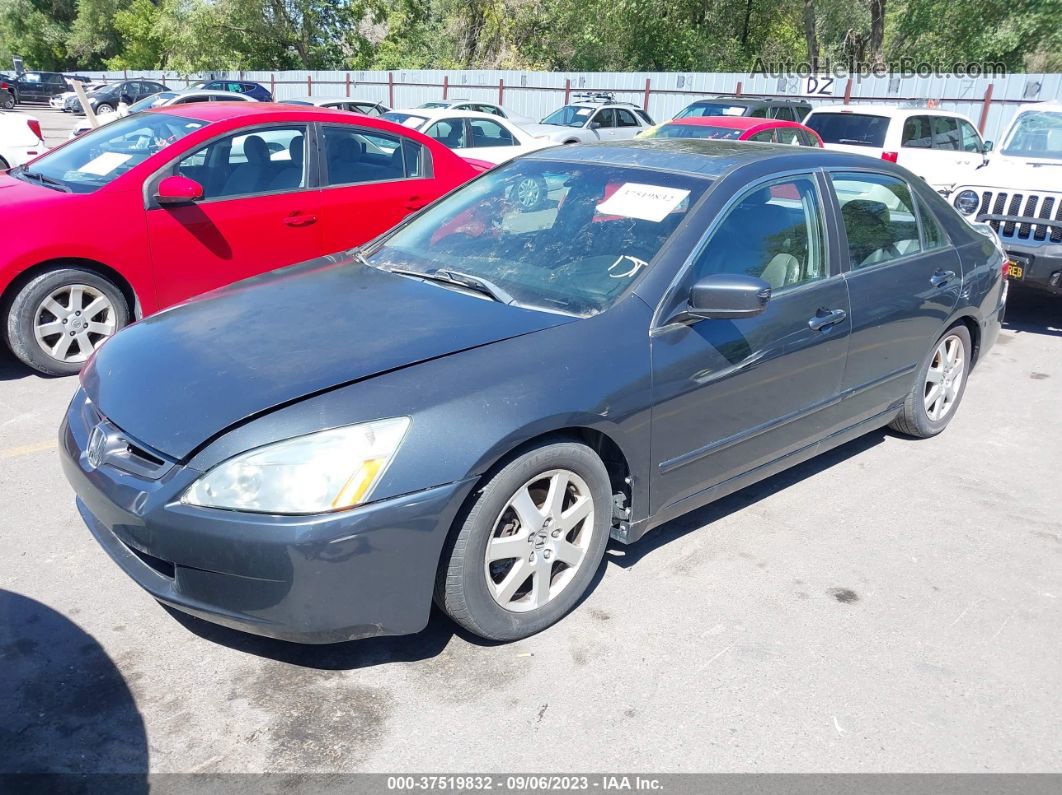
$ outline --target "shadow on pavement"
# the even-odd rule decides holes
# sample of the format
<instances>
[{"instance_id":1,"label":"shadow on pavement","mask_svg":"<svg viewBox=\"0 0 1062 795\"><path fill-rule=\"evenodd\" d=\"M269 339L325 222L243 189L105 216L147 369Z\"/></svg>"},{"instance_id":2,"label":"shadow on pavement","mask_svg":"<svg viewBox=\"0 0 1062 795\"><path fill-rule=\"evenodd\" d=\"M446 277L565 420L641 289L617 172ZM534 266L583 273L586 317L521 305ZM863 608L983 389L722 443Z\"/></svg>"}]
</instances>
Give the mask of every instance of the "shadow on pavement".
<instances>
[{"instance_id":1,"label":"shadow on pavement","mask_svg":"<svg viewBox=\"0 0 1062 795\"><path fill-rule=\"evenodd\" d=\"M657 527L636 543L624 546L612 541L606 555L608 561L623 568L632 566L657 549L693 531L704 528L711 523L750 506L761 500L878 445L890 434L883 428L871 432L800 464Z\"/></svg>"},{"instance_id":2,"label":"shadow on pavement","mask_svg":"<svg viewBox=\"0 0 1062 795\"><path fill-rule=\"evenodd\" d=\"M1003 326L1005 330L1021 333L1033 333L1054 336L1062 336L1062 296L1056 296L1030 289L1016 288L1012 287L1009 293Z\"/></svg>"},{"instance_id":3,"label":"shadow on pavement","mask_svg":"<svg viewBox=\"0 0 1062 795\"><path fill-rule=\"evenodd\" d=\"M49 377L35 372L26 366L20 361L14 357L2 342L0 342L0 381L15 380L30 377L34 377L44 379Z\"/></svg>"},{"instance_id":4,"label":"shadow on pavement","mask_svg":"<svg viewBox=\"0 0 1062 795\"><path fill-rule=\"evenodd\" d=\"M133 696L121 672L97 641L69 620L38 601L0 589L0 791L7 784L69 791L90 790L100 782L96 774L120 774L121 792L146 792L149 754L144 724ZM10 774L41 774L67 774L50 781L30 776L20 781Z\"/></svg>"}]
</instances>

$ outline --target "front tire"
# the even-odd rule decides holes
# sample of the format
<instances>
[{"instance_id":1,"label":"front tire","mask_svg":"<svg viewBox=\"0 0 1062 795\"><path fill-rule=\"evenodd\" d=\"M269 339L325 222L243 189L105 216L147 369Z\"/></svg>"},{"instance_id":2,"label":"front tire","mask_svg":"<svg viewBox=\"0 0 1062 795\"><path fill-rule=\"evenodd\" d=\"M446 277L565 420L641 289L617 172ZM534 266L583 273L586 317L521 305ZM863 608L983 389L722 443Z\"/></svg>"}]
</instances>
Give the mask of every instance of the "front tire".
<instances>
[{"instance_id":1,"label":"front tire","mask_svg":"<svg viewBox=\"0 0 1062 795\"><path fill-rule=\"evenodd\" d=\"M460 514L446 546L436 583L435 601L458 625L487 640L509 641L528 637L556 623L576 605L590 584L602 560L612 524L612 491L606 467L591 448L576 441L555 441L542 444L505 464L475 493Z\"/></svg>"},{"instance_id":2,"label":"front tire","mask_svg":"<svg viewBox=\"0 0 1062 795\"><path fill-rule=\"evenodd\" d=\"M103 103L98 106L95 111L97 115L101 114L112 113L114 112L114 108L110 105L106 103Z\"/></svg>"},{"instance_id":3,"label":"front tire","mask_svg":"<svg viewBox=\"0 0 1062 795\"><path fill-rule=\"evenodd\" d=\"M97 273L81 268L70 267L50 270L36 276L22 287L11 302L6 314L4 330L8 344L15 356L32 369L47 375L71 375L77 373L94 350L129 322L129 309L121 291L114 283Z\"/></svg>"},{"instance_id":4,"label":"front tire","mask_svg":"<svg viewBox=\"0 0 1062 795\"><path fill-rule=\"evenodd\" d=\"M972 342L970 332L964 324L960 323L947 330L937 342L920 369L913 386L896 418L888 426L901 433L918 438L926 438L937 435L945 429L955 414L964 394L972 360Z\"/></svg>"}]
</instances>

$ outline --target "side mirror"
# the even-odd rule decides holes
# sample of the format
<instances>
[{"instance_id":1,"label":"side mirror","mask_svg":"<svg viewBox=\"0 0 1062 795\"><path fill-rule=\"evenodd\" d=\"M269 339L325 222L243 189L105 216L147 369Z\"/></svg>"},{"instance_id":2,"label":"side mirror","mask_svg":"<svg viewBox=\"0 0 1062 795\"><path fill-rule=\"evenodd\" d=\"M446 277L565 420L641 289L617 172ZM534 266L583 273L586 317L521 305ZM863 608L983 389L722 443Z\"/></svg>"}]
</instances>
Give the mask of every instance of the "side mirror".
<instances>
[{"instance_id":1,"label":"side mirror","mask_svg":"<svg viewBox=\"0 0 1062 795\"><path fill-rule=\"evenodd\" d=\"M123 103L128 105L133 103L132 97L128 94L122 94L119 98L119 103Z\"/></svg>"},{"instance_id":2,"label":"side mirror","mask_svg":"<svg viewBox=\"0 0 1062 795\"><path fill-rule=\"evenodd\" d=\"M763 312L771 296L771 286L760 278L739 274L723 274L705 276L691 288L686 309L683 314L688 318L705 319L735 319L755 316Z\"/></svg>"},{"instance_id":3,"label":"side mirror","mask_svg":"<svg viewBox=\"0 0 1062 795\"><path fill-rule=\"evenodd\" d=\"M204 194L203 187L196 181L184 176L170 176L163 179L159 184L155 198L160 205L176 205L192 203L202 198Z\"/></svg>"},{"instance_id":4,"label":"side mirror","mask_svg":"<svg viewBox=\"0 0 1062 795\"><path fill-rule=\"evenodd\" d=\"M983 152L986 154L992 151L994 146L993 141L989 140L983 141Z\"/></svg>"},{"instance_id":5,"label":"side mirror","mask_svg":"<svg viewBox=\"0 0 1062 795\"><path fill-rule=\"evenodd\" d=\"M597 121L592 121L590 125L590 129L596 129L601 128L602 124L601 122Z\"/></svg>"}]
</instances>

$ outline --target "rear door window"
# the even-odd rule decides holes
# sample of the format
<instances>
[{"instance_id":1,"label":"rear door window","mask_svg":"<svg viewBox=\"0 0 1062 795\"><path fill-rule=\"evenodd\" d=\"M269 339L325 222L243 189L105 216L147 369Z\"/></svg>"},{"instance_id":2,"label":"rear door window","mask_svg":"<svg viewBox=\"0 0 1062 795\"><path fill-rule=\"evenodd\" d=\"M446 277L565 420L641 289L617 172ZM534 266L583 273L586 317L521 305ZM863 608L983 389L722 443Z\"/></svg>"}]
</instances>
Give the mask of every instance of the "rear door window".
<instances>
[{"instance_id":1,"label":"rear door window","mask_svg":"<svg viewBox=\"0 0 1062 795\"><path fill-rule=\"evenodd\" d=\"M325 185L333 186L362 184L424 177L429 166L427 153L423 146L400 136L346 125L340 126L324 126Z\"/></svg>"},{"instance_id":2,"label":"rear door window","mask_svg":"<svg viewBox=\"0 0 1062 795\"><path fill-rule=\"evenodd\" d=\"M931 148L933 143L929 116L910 116L904 122L901 139L901 146L905 148L913 148L926 149Z\"/></svg>"},{"instance_id":3,"label":"rear door window","mask_svg":"<svg viewBox=\"0 0 1062 795\"><path fill-rule=\"evenodd\" d=\"M810 115L805 122L806 126L814 130L825 143L872 147L883 147L890 119L887 117L868 114L846 113L822 113Z\"/></svg>"},{"instance_id":4,"label":"rear door window","mask_svg":"<svg viewBox=\"0 0 1062 795\"><path fill-rule=\"evenodd\" d=\"M485 119L470 119L468 123L471 135L471 144L472 148L481 147L515 146L517 142L506 128L494 121Z\"/></svg>"},{"instance_id":5,"label":"rear door window","mask_svg":"<svg viewBox=\"0 0 1062 795\"><path fill-rule=\"evenodd\" d=\"M865 173L831 173L830 178L839 203L848 242L850 267L856 270L909 256L922 250L918 220L911 190L905 181L890 175Z\"/></svg>"},{"instance_id":6,"label":"rear door window","mask_svg":"<svg viewBox=\"0 0 1062 795\"><path fill-rule=\"evenodd\" d=\"M618 107L615 111L617 119L617 126L622 127L635 127L639 126L636 117L629 111Z\"/></svg>"}]
</instances>

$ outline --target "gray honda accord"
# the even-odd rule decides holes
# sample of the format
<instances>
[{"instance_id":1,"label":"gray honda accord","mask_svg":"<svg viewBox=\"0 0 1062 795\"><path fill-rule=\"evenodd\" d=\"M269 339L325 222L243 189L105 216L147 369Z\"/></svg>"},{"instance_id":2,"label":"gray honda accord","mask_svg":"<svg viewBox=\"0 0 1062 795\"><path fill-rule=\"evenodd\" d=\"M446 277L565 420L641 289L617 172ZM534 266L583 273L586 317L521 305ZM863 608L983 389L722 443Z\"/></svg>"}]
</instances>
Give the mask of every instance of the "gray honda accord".
<instances>
[{"instance_id":1,"label":"gray honda accord","mask_svg":"<svg viewBox=\"0 0 1062 795\"><path fill-rule=\"evenodd\" d=\"M1005 257L991 231L968 223L920 179L894 164L850 154L770 145L692 140L652 140L547 149L490 171L418 213L367 246L259 276L145 319L113 337L87 365L60 431L62 462L85 523L114 561L157 600L209 621L276 638L317 643L420 631L434 602L456 622L484 639L513 640L540 631L570 612L592 582L609 539L628 545L662 523L883 425L915 438L939 434L957 413L970 372L998 336L1006 299ZM545 193L532 208L518 198L529 182Z\"/></svg>"}]
</instances>

